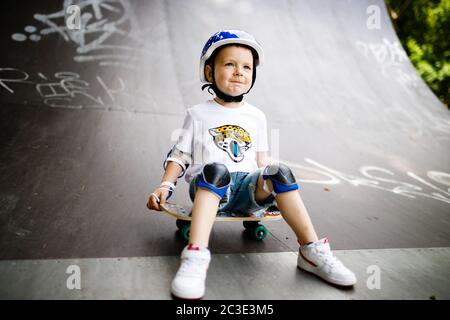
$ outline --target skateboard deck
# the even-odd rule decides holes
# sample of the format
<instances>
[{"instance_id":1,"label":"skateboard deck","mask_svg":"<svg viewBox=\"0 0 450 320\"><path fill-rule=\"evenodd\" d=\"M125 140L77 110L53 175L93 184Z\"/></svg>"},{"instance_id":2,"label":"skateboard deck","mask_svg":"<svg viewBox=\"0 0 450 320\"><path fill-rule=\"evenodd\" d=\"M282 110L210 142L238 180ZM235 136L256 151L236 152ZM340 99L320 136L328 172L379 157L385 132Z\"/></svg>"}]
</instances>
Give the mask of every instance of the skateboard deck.
<instances>
[{"instance_id":1,"label":"skateboard deck","mask_svg":"<svg viewBox=\"0 0 450 320\"><path fill-rule=\"evenodd\" d=\"M226 212L218 212L214 221L242 221L246 232L254 239L259 240L263 240L269 233L268 229L263 225L259 224L260 221L269 221L280 220L282 216L279 210L275 207L270 207L263 213L261 217L243 216L235 215L234 213ZM192 206L184 206L173 203L167 202L163 205L160 205L160 209L164 212L176 218L176 225L179 231L185 240L189 241L190 231L190 221L192 220L191 215Z\"/></svg>"},{"instance_id":2,"label":"skateboard deck","mask_svg":"<svg viewBox=\"0 0 450 320\"><path fill-rule=\"evenodd\" d=\"M215 221L269 221L280 220L282 217L280 211L275 207L269 207L264 213L261 217L244 216L234 215L233 213L225 212L218 212L216 216ZM182 220L191 221L191 214L192 206L184 206L173 203L167 202L163 205L160 205L160 208L166 213L178 219Z\"/></svg>"}]
</instances>

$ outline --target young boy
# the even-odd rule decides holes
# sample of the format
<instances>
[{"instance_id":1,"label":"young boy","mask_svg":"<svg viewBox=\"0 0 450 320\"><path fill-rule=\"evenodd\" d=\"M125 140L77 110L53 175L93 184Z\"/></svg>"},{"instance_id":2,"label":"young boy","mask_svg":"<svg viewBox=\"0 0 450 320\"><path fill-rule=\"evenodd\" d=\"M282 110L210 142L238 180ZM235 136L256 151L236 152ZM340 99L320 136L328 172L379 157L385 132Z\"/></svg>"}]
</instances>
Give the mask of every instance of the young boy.
<instances>
[{"instance_id":1,"label":"young boy","mask_svg":"<svg viewBox=\"0 0 450 320\"><path fill-rule=\"evenodd\" d=\"M176 180L186 174L185 180L190 184L190 196L193 201L192 216L189 244L182 250L180 267L172 283L171 292L175 297L187 299L198 299L204 297L206 276L211 257L208 247L209 237L217 211L224 211L257 216L270 206L276 204L286 221L295 233L299 242L298 268L313 273L334 285L349 286L356 284L356 277L332 254L328 240L324 238L319 240L300 196L295 178L289 167L280 163L269 163L268 156L267 123L264 113L254 106L242 101L244 95L250 91L256 80L256 67L263 63L263 51L253 36L243 31L235 30L223 30L213 35L204 46L200 61L200 80L208 84L202 86L214 91L215 98L187 110L182 132L177 142L167 156L161 185L151 194L147 205L149 209L160 210L159 203L163 204L175 189Z\"/></svg>"}]
</instances>

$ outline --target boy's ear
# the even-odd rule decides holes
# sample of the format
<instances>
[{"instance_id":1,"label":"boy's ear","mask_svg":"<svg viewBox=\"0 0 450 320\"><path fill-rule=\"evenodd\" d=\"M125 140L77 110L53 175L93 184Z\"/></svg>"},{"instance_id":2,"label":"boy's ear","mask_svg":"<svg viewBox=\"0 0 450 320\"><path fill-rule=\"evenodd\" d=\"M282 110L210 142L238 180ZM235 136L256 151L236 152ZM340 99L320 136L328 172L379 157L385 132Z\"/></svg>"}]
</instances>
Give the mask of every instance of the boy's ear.
<instances>
[{"instance_id":1,"label":"boy's ear","mask_svg":"<svg viewBox=\"0 0 450 320\"><path fill-rule=\"evenodd\" d=\"M209 65L205 65L205 76L207 81L211 83L213 82L212 69L213 68Z\"/></svg>"}]
</instances>

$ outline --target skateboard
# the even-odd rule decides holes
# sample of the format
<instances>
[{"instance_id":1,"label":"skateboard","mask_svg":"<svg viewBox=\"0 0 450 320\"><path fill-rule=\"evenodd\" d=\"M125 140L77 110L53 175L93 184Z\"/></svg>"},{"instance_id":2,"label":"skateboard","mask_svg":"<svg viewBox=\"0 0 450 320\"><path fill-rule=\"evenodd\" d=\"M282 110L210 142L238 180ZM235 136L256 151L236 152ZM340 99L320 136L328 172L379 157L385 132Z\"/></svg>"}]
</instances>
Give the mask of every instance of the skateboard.
<instances>
[{"instance_id":1,"label":"skateboard","mask_svg":"<svg viewBox=\"0 0 450 320\"><path fill-rule=\"evenodd\" d=\"M263 240L269 233L268 229L263 225L259 223L262 221L271 221L280 220L282 217L280 212L276 206L270 206L264 213L262 217L240 216L235 215L229 212L218 212L215 221L242 221L246 232L253 238L257 240ZM191 213L192 206L184 206L173 203L167 202L163 205L160 205L160 209L164 212L176 218L176 225L183 238L187 241L189 240Z\"/></svg>"}]
</instances>

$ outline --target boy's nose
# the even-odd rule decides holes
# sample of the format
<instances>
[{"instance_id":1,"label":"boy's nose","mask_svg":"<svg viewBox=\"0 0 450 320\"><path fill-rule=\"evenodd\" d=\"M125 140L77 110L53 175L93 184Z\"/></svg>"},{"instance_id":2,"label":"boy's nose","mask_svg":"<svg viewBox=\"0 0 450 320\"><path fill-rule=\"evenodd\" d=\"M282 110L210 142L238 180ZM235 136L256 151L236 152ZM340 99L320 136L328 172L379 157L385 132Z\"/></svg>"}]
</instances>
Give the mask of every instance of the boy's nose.
<instances>
[{"instance_id":1,"label":"boy's nose","mask_svg":"<svg viewBox=\"0 0 450 320\"><path fill-rule=\"evenodd\" d=\"M242 72L240 67L236 67L235 70L235 75L242 75Z\"/></svg>"}]
</instances>

